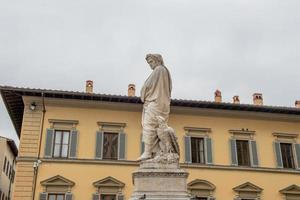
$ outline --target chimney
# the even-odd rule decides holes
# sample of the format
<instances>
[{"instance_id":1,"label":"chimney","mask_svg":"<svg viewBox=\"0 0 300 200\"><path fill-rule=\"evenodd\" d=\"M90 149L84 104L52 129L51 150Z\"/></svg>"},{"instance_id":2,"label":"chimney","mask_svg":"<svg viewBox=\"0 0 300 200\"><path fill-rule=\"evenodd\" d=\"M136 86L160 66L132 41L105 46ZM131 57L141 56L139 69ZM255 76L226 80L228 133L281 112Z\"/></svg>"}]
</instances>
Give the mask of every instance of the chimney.
<instances>
[{"instance_id":1,"label":"chimney","mask_svg":"<svg viewBox=\"0 0 300 200\"><path fill-rule=\"evenodd\" d=\"M220 90L216 90L215 93L215 102L220 103L222 102L222 98L221 91Z\"/></svg>"},{"instance_id":2,"label":"chimney","mask_svg":"<svg viewBox=\"0 0 300 200\"><path fill-rule=\"evenodd\" d=\"M129 84L128 87L128 96L132 97L135 96L135 84Z\"/></svg>"},{"instance_id":3,"label":"chimney","mask_svg":"<svg viewBox=\"0 0 300 200\"><path fill-rule=\"evenodd\" d=\"M93 93L93 81L91 80L87 80L86 83L86 93L91 93L89 94Z\"/></svg>"},{"instance_id":4,"label":"chimney","mask_svg":"<svg viewBox=\"0 0 300 200\"><path fill-rule=\"evenodd\" d=\"M296 108L300 108L300 100L296 100L295 102L295 106Z\"/></svg>"},{"instance_id":5,"label":"chimney","mask_svg":"<svg viewBox=\"0 0 300 200\"><path fill-rule=\"evenodd\" d=\"M253 96L253 101L254 105L263 105L263 97L261 93L254 93Z\"/></svg>"},{"instance_id":6,"label":"chimney","mask_svg":"<svg viewBox=\"0 0 300 200\"><path fill-rule=\"evenodd\" d=\"M240 104L240 102L239 95L238 97L237 95L233 97L233 103L236 104Z\"/></svg>"}]
</instances>

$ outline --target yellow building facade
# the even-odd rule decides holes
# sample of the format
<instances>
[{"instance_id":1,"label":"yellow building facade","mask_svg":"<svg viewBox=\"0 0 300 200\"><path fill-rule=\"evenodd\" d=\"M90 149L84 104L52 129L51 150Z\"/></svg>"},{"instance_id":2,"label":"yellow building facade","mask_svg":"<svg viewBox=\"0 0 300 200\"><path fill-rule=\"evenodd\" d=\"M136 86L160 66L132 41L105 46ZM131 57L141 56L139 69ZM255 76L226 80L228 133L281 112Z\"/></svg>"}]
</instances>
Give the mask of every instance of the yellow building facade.
<instances>
[{"instance_id":1,"label":"yellow building facade","mask_svg":"<svg viewBox=\"0 0 300 200\"><path fill-rule=\"evenodd\" d=\"M141 119L142 105L138 97L94 94L63 91L0 87L2 96L20 139L19 154L17 160L16 174L13 199L20 200L38 199L43 200L128 199L133 191L132 173L138 168L139 163L135 161L141 154L143 150L143 145L141 141ZM177 135L181 153L180 164L189 174L187 187L193 199L210 200L214 199L229 200L300 200L300 108L273 107L261 105L247 105L235 103L209 102L181 100L172 100L169 126L173 127Z\"/></svg>"}]
</instances>

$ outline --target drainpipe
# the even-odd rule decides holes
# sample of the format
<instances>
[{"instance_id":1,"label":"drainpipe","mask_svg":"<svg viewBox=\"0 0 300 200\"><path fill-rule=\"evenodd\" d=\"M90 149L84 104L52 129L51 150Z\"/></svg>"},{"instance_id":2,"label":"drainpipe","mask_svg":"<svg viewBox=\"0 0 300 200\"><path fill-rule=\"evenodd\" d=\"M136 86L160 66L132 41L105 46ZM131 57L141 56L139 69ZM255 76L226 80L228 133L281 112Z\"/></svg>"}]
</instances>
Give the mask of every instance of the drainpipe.
<instances>
[{"instance_id":1,"label":"drainpipe","mask_svg":"<svg viewBox=\"0 0 300 200\"><path fill-rule=\"evenodd\" d=\"M42 113L43 111L42 117L40 133L40 139L39 144L38 155L37 159L34 163L33 165L34 171L34 182L33 187L32 200L35 200L35 196L36 186L38 172L39 164L41 163L40 159L41 145L43 136L43 132L44 122L46 110L45 107L44 94L42 91L42 104L43 108Z\"/></svg>"}]
</instances>

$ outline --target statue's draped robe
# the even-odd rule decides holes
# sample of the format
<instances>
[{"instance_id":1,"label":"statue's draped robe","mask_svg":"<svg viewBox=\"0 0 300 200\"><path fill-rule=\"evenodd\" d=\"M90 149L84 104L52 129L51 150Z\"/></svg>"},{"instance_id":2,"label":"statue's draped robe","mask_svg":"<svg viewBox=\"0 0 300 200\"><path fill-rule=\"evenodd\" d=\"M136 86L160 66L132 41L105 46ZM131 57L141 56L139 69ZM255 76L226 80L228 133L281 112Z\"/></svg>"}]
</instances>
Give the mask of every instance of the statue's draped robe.
<instances>
[{"instance_id":1,"label":"statue's draped robe","mask_svg":"<svg viewBox=\"0 0 300 200\"><path fill-rule=\"evenodd\" d=\"M156 129L158 126L158 122L156 118L158 116L162 116L165 120L166 124L167 123L169 116L172 85L170 74L168 70L165 66L160 66L155 67L155 68L144 84L141 91L141 99L144 103L142 118L143 134L143 142L151 146L153 152L157 152L158 143L158 139Z\"/></svg>"}]
</instances>

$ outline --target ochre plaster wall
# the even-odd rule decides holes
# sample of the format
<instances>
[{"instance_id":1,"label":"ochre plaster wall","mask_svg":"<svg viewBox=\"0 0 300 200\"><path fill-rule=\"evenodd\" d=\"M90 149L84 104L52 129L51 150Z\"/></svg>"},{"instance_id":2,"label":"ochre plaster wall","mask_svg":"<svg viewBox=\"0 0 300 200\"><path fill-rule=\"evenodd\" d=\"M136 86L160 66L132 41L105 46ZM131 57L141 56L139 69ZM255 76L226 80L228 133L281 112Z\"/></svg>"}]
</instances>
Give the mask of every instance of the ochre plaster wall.
<instances>
[{"instance_id":1,"label":"ochre plaster wall","mask_svg":"<svg viewBox=\"0 0 300 200\"><path fill-rule=\"evenodd\" d=\"M80 106L74 107L62 101L61 103L51 104L46 104L47 111L45 115L42 145L40 157L43 158L45 145L45 137L46 129L50 127L49 119L78 120L77 130L79 131L78 158L82 162L64 162L60 163L53 161L45 161L40 165L37 180L36 199L43 190L40 182L56 175L60 175L75 182L75 186L72 190L75 200L87 199L91 199L91 195L96 191L91 183L109 176L111 176L125 183L125 191L126 199L128 199L133 189L131 174L138 166L134 164L105 164L91 161L95 158L95 145L96 132L98 129L97 121L126 123L125 132L127 135L126 154L127 160L134 161L140 154L141 118L141 108L133 109L132 111L105 109L105 106L98 106L90 107ZM254 137L257 142L260 168L276 168L275 156L273 150L273 142L276 138L271 134L274 132L297 133L300 129L300 122L291 122L271 120L225 117L211 115L189 114L181 114L174 112L170 116L169 125L175 129L179 142L182 156L184 153L184 148L183 137L185 134L184 127L203 127L212 129L210 136L213 142L213 159L215 165L230 166L230 155L228 141L231 135L227 130L247 128L256 132ZM233 199L235 194L231 189L248 181L264 189L262 193L262 199L267 199L278 200L283 198L278 191L292 184L300 184L300 174L294 173L266 172L251 170L244 171L237 169L215 169L185 167L190 174L189 181L196 179L204 179L211 182L216 186L215 197L218 199ZM181 162L184 163L184 157L181 156ZM299 138L296 142L300 143Z\"/></svg>"}]
</instances>

